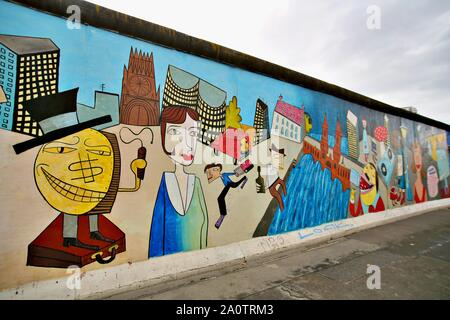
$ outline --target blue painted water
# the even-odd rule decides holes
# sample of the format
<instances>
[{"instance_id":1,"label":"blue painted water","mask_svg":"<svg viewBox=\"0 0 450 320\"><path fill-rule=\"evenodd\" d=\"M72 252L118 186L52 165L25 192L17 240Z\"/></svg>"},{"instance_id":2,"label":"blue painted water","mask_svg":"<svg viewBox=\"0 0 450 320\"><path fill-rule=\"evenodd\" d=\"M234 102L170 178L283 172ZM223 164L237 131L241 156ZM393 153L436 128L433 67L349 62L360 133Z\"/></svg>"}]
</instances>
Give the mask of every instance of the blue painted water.
<instances>
[{"instance_id":1,"label":"blue painted water","mask_svg":"<svg viewBox=\"0 0 450 320\"><path fill-rule=\"evenodd\" d=\"M331 180L331 172L326 168L323 172L319 161L315 162L311 155L305 154L302 158L294 169L293 169L286 185L287 191L287 196L283 197L285 208L282 213L278 207L269 229L268 235L272 235L315 226L329 222L347 218L347 212L349 200L350 190L342 191L342 183L337 179Z\"/></svg>"}]
</instances>

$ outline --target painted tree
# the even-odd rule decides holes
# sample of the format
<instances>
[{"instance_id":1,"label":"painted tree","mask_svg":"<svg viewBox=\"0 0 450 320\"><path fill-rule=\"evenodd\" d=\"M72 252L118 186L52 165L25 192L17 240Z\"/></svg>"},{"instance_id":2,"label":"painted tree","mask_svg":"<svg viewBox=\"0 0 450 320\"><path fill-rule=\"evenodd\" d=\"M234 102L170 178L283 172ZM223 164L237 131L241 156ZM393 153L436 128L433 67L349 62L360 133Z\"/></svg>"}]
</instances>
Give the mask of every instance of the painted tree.
<instances>
[{"instance_id":1,"label":"painted tree","mask_svg":"<svg viewBox=\"0 0 450 320\"><path fill-rule=\"evenodd\" d=\"M312 120L311 115L305 112L304 115L304 122L305 130L305 134L309 134L309 133L312 129L313 123L312 125Z\"/></svg>"},{"instance_id":2,"label":"painted tree","mask_svg":"<svg viewBox=\"0 0 450 320\"><path fill-rule=\"evenodd\" d=\"M238 107L237 100L236 96L233 96L233 97L226 109L226 129L231 128L239 129L241 126L242 117L240 115L240 108Z\"/></svg>"}]
</instances>

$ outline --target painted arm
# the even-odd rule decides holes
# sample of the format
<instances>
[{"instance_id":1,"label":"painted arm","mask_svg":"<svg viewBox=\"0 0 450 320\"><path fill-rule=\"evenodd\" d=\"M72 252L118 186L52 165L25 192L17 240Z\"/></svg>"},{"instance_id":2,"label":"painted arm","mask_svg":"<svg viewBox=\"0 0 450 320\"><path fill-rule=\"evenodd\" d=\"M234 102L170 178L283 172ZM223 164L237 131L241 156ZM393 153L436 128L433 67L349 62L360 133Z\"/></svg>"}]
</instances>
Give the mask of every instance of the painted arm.
<instances>
[{"instance_id":1,"label":"painted arm","mask_svg":"<svg viewBox=\"0 0 450 320\"><path fill-rule=\"evenodd\" d=\"M137 159L133 160L130 166L131 169L135 177L135 183L134 187L130 188L119 188L118 192L134 192L140 189L141 185L141 182L144 178L145 173L145 169L147 165L147 163L145 159L146 155L146 150L144 147L140 147L138 151L138 155Z\"/></svg>"},{"instance_id":2,"label":"painted arm","mask_svg":"<svg viewBox=\"0 0 450 320\"><path fill-rule=\"evenodd\" d=\"M154 208L150 232L149 249L148 258L160 256L164 255L164 240L165 218L165 187L164 176L163 174Z\"/></svg>"}]
</instances>

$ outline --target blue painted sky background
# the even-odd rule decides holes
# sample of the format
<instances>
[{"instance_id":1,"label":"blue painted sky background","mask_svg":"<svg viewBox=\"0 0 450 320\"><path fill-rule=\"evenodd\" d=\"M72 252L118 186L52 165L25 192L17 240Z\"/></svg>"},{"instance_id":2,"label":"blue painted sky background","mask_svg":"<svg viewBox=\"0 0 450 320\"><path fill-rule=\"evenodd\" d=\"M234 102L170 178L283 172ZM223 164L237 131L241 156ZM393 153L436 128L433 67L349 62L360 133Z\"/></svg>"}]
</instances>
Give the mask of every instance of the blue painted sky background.
<instances>
[{"instance_id":1,"label":"blue painted sky background","mask_svg":"<svg viewBox=\"0 0 450 320\"><path fill-rule=\"evenodd\" d=\"M128 62L131 47L147 52L154 52L156 85L161 87L161 99L168 66L170 64L185 70L226 91L228 102L233 96L237 96L243 123L253 125L256 100L260 98L267 103L270 109L270 122L278 96L282 94L285 101L297 106L304 105L307 112L311 114L313 121L313 132L320 135L324 112L326 109L329 125L329 133L334 134L336 119L340 119L344 135L346 135L346 113L349 108L359 117L369 117L368 110L329 95L319 93L240 69L149 43L88 26L82 25L81 29L69 29L66 25L66 20L0 0L0 33L26 36L51 38L61 50L59 92L80 86L78 102L91 106L94 104L94 90L100 90L103 82L106 86L104 91L121 94L123 68ZM376 122L383 125L381 113Z\"/></svg>"}]
</instances>

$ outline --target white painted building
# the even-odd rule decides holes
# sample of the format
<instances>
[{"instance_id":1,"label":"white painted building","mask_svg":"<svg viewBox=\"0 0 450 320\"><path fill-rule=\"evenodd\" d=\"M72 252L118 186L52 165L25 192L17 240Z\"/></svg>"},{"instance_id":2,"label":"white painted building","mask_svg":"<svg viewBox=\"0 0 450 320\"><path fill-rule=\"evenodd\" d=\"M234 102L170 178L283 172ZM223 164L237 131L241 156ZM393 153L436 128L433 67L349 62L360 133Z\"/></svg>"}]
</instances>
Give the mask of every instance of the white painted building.
<instances>
[{"instance_id":1,"label":"white painted building","mask_svg":"<svg viewBox=\"0 0 450 320\"><path fill-rule=\"evenodd\" d=\"M294 106L287 103L282 100L282 96L278 99L273 115L271 130L271 135L279 136L296 142L301 143L303 139L304 135L303 129L304 117L304 108L299 108Z\"/></svg>"}]
</instances>

